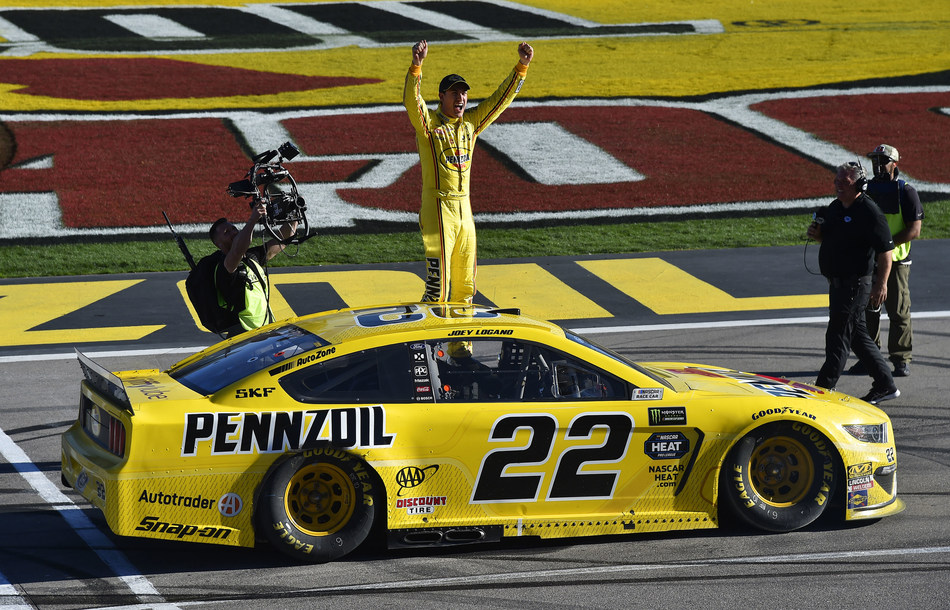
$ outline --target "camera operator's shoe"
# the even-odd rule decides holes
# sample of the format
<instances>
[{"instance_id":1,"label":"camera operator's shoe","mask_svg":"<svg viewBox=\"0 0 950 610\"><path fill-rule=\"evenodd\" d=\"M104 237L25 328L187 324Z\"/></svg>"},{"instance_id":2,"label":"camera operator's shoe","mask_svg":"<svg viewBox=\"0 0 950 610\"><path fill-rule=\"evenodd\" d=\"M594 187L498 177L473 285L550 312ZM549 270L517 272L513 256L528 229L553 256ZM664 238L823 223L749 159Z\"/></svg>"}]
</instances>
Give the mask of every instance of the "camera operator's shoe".
<instances>
[{"instance_id":1,"label":"camera operator's shoe","mask_svg":"<svg viewBox=\"0 0 950 610\"><path fill-rule=\"evenodd\" d=\"M866 367L859 361L858 361L847 370L848 374L853 375L867 375L868 371Z\"/></svg>"},{"instance_id":2,"label":"camera operator's shoe","mask_svg":"<svg viewBox=\"0 0 950 610\"><path fill-rule=\"evenodd\" d=\"M893 376L898 377L906 377L910 375L909 368L909 363L905 362L895 363L894 368Z\"/></svg>"},{"instance_id":3,"label":"camera operator's shoe","mask_svg":"<svg viewBox=\"0 0 950 610\"><path fill-rule=\"evenodd\" d=\"M895 386L888 389L872 388L869 393L862 398L862 400L874 405L884 401L893 399L900 396L900 390Z\"/></svg>"}]
</instances>

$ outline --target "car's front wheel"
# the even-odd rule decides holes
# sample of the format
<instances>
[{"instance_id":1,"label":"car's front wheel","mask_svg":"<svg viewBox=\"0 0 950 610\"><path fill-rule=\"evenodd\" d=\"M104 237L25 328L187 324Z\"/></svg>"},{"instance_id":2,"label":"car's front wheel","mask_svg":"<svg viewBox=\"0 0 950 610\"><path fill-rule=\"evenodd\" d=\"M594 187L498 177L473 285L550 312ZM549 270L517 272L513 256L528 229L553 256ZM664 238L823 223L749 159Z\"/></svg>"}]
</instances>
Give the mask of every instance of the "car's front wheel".
<instances>
[{"instance_id":1,"label":"car's front wheel","mask_svg":"<svg viewBox=\"0 0 950 610\"><path fill-rule=\"evenodd\" d=\"M287 554L299 560L311 562L326 562L340 558L357 548L370 533L376 514L376 498L373 492L374 478L368 466L357 457L333 448L321 448L292 455L275 464L264 483L260 497L260 525L267 540Z\"/></svg>"},{"instance_id":2,"label":"car's front wheel","mask_svg":"<svg viewBox=\"0 0 950 610\"><path fill-rule=\"evenodd\" d=\"M786 532L806 526L819 517L829 505L838 476L833 457L833 445L825 436L811 426L798 422L777 422L757 428L742 438L730 453L723 466L720 484L720 502L726 504L741 521L756 528L776 532Z\"/></svg>"}]
</instances>

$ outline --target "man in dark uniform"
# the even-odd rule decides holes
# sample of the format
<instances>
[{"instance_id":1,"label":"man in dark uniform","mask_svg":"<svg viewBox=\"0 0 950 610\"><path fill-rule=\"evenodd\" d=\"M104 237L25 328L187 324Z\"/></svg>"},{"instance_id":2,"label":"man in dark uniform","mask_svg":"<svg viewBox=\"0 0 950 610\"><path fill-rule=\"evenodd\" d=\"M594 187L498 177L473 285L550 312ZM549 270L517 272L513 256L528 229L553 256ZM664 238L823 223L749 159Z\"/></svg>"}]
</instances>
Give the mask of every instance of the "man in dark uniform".
<instances>
[{"instance_id":1,"label":"man in dark uniform","mask_svg":"<svg viewBox=\"0 0 950 610\"><path fill-rule=\"evenodd\" d=\"M834 183L838 198L817 213L815 220L808 228L808 236L820 242L819 263L822 274L829 280L829 321L825 337L825 360L815 385L829 389L834 388L844 369L849 353L853 350L874 380L871 391L861 399L874 404L897 397L901 394L894 383L891 372L879 350L868 333L864 312L870 302L871 307L879 307L887 296L887 279L892 262L893 241L884 215L873 201L864 193L867 183L867 174L859 162L849 162L838 167Z\"/></svg>"},{"instance_id":2,"label":"man in dark uniform","mask_svg":"<svg viewBox=\"0 0 950 610\"><path fill-rule=\"evenodd\" d=\"M909 286L911 241L919 237L924 213L919 197L915 188L898 177L899 152L895 147L882 143L867 155L872 161L874 177L868 184L867 194L874 200L886 217L894 243L893 260L887 283L887 297L883 304L889 318L888 341L888 356L894 368L894 376L907 376L912 355L912 326L910 310L911 302ZM880 308L867 310L866 319L869 334L877 345L881 347L880 328ZM862 374L866 373L860 362L853 366L850 372Z\"/></svg>"}]
</instances>

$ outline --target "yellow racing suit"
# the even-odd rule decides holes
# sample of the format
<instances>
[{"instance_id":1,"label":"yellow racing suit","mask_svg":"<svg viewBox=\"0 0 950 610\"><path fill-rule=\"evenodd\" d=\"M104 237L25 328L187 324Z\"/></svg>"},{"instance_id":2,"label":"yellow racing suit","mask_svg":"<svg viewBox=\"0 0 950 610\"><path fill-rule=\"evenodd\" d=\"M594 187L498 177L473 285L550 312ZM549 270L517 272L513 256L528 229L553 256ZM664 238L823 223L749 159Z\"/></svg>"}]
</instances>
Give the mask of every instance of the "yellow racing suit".
<instances>
[{"instance_id":1,"label":"yellow racing suit","mask_svg":"<svg viewBox=\"0 0 950 610\"><path fill-rule=\"evenodd\" d=\"M422 300L430 302L472 302L475 294L476 250L475 229L469 197L470 170L477 136L507 108L520 90L528 68L519 62L494 93L459 119L447 117L439 110L433 111L428 108L421 94L422 67L411 65L405 81L404 103L415 131L422 168L422 200L419 219L426 260L426 289Z\"/></svg>"}]
</instances>

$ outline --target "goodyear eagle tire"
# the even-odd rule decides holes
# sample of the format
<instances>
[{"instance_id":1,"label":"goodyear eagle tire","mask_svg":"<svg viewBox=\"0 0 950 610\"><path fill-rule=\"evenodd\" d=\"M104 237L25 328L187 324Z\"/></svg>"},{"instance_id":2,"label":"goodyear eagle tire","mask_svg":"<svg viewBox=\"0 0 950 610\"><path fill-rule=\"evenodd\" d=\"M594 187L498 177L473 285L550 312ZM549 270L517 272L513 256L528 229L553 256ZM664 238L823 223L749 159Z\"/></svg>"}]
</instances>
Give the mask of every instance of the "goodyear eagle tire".
<instances>
[{"instance_id":1,"label":"goodyear eagle tire","mask_svg":"<svg viewBox=\"0 0 950 610\"><path fill-rule=\"evenodd\" d=\"M797 422L778 422L760 427L743 437L730 453L723 466L720 488L720 502L730 508L740 522L766 531L784 532L802 528L817 519L829 505L838 476L832 456L833 446L831 442L811 426Z\"/></svg>"},{"instance_id":2,"label":"goodyear eagle tire","mask_svg":"<svg viewBox=\"0 0 950 610\"><path fill-rule=\"evenodd\" d=\"M359 458L334 448L327 447L307 451L291 456L275 464L264 483L260 499L260 525L267 540L283 552L298 560L319 563L335 560L353 551L366 539L372 528L376 513L372 473L368 466Z\"/></svg>"}]
</instances>

